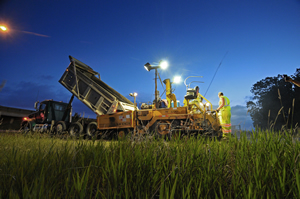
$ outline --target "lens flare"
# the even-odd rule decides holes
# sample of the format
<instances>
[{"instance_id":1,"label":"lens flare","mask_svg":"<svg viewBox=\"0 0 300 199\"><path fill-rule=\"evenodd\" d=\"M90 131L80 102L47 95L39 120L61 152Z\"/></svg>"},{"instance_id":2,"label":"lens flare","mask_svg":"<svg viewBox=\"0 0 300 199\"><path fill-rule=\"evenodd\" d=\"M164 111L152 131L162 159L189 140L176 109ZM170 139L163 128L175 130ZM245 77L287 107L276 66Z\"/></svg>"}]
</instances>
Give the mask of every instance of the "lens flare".
<instances>
[{"instance_id":1,"label":"lens flare","mask_svg":"<svg viewBox=\"0 0 300 199\"><path fill-rule=\"evenodd\" d=\"M3 31L7 31L7 27L2 25L1 24L0 29Z\"/></svg>"},{"instance_id":2,"label":"lens flare","mask_svg":"<svg viewBox=\"0 0 300 199\"><path fill-rule=\"evenodd\" d=\"M160 64L161 69L166 69L168 66L168 62L166 61L162 61Z\"/></svg>"},{"instance_id":3,"label":"lens flare","mask_svg":"<svg viewBox=\"0 0 300 199\"><path fill-rule=\"evenodd\" d=\"M181 82L181 76L175 76L173 82L176 84Z\"/></svg>"}]
</instances>

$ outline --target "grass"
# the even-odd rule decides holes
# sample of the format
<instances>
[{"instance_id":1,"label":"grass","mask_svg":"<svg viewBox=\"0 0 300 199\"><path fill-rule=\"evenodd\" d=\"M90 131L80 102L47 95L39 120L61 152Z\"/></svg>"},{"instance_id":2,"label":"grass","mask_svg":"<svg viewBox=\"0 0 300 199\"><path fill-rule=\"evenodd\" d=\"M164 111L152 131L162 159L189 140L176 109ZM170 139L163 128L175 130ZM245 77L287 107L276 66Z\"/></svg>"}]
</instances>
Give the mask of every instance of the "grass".
<instances>
[{"instance_id":1,"label":"grass","mask_svg":"<svg viewBox=\"0 0 300 199\"><path fill-rule=\"evenodd\" d=\"M86 140L79 140L51 138L46 135L26 135L4 133L0 134L0 198L300 198L300 178L299 174L300 162L300 144L292 138L288 132L284 134L265 131L256 131L249 140L243 132L240 139L231 138L227 141L217 141L200 138L186 138L166 142L162 140L133 141L125 139L120 141Z\"/></svg>"}]
</instances>

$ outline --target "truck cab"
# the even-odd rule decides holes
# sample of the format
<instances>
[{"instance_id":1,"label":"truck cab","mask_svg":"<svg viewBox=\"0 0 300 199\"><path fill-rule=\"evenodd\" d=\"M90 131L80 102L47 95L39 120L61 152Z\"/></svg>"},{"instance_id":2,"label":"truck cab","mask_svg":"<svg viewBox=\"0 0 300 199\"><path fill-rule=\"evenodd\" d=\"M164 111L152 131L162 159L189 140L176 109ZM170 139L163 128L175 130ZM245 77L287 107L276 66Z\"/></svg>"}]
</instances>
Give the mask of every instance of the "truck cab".
<instances>
[{"instance_id":1,"label":"truck cab","mask_svg":"<svg viewBox=\"0 0 300 199\"><path fill-rule=\"evenodd\" d=\"M57 125L57 122L70 123L71 119L72 109L68 107L68 103L50 100L45 100L40 103L36 101L35 106L36 112L32 113L28 117L24 117L21 124L21 129L23 129L26 131L39 131L44 132L52 129L53 125Z\"/></svg>"}]
</instances>

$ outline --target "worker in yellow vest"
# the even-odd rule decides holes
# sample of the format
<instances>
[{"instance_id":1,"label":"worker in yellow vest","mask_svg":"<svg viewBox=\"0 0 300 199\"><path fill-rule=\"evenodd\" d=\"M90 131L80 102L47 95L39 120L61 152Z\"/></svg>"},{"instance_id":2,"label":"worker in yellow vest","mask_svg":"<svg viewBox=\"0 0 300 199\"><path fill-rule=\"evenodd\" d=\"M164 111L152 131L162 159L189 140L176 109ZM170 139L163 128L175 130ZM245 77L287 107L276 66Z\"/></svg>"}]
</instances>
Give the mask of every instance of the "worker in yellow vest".
<instances>
[{"instance_id":1,"label":"worker in yellow vest","mask_svg":"<svg viewBox=\"0 0 300 199\"><path fill-rule=\"evenodd\" d=\"M220 97L219 106L216 111L218 112L219 120L222 128L223 138L229 138L227 137L231 135L231 110L230 103L229 99L225 96L224 96L222 92L219 92L218 95L219 99Z\"/></svg>"}]
</instances>

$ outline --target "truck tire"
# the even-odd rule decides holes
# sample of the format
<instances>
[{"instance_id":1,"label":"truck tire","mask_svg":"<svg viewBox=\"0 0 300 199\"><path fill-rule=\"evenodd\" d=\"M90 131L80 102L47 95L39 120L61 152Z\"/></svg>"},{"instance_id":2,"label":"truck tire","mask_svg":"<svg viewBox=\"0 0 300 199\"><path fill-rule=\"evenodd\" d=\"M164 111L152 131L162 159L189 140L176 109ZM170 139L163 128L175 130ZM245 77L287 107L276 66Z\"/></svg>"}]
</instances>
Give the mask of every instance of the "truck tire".
<instances>
[{"instance_id":1,"label":"truck tire","mask_svg":"<svg viewBox=\"0 0 300 199\"><path fill-rule=\"evenodd\" d=\"M83 127L81 123L77 122L73 123L70 126L69 130L70 136L75 137L75 138L82 137L84 136L83 131Z\"/></svg>"},{"instance_id":2,"label":"truck tire","mask_svg":"<svg viewBox=\"0 0 300 199\"><path fill-rule=\"evenodd\" d=\"M155 134L156 134L155 136L160 139L161 138L165 138L166 140L166 138L170 140L171 138L171 123L168 121L157 121L155 125Z\"/></svg>"},{"instance_id":3,"label":"truck tire","mask_svg":"<svg viewBox=\"0 0 300 199\"><path fill-rule=\"evenodd\" d=\"M87 136L89 136L89 138L97 138L98 134L97 124L96 122L92 122L88 124L86 130Z\"/></svg>"},{"instance_id":4,"label":"truck tire","mask_svg":"<svg viewBox=\"0 0 300 199\"><path fill-rule=\"evenodd\" d=\"M54 129L54 133L57 135L62 135L63 133L66 129L66 125L64 121L58 121L55 125Z\"/></svg>"}]
</instances>

